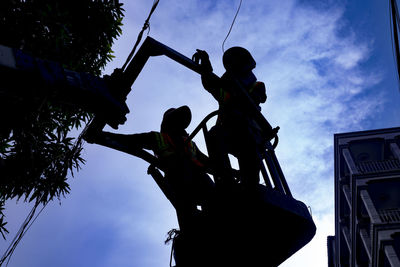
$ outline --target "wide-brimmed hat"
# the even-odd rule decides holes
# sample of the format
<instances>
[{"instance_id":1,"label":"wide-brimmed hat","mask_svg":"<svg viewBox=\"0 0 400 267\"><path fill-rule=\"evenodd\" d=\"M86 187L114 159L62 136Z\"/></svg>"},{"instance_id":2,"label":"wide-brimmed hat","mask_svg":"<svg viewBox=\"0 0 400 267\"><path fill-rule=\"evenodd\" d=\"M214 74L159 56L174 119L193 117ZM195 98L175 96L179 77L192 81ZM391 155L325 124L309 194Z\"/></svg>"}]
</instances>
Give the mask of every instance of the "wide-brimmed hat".
<instances>
[{"instance_id":1,"label":"wide-brimmed hat","mask_svg":"<svg viewBox=\"0 0 400 267\"><path fill-rule=\"evenodd\" d=\"M190 108L185 105L178 108L171 108L166 111L163 116L163 119L161 125L161 132L166 132L174 130L182 130L186 129L189 125L191 121L192 116Z\"/></svg>"}]
</instances>

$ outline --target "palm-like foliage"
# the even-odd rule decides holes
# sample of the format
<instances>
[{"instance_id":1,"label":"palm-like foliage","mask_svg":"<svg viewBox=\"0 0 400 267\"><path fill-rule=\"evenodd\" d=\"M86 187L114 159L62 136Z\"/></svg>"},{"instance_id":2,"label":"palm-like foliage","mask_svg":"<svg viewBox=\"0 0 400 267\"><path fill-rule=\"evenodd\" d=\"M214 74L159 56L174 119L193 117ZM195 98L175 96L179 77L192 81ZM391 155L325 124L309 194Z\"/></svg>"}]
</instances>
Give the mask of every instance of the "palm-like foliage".
<instances>
[{"instance_id":1,"label":"palm-like foliage","mask_svg":"<svg viewBox=\"0 0 400 267\"><path fill-rule=\"evenodd\" d=\"M23 88L25 94L23 98L0 92L0 232L4 236L6 232L3 208L5 201L12 198L22 198L26 201L32 201L44 203L68 194L70 189L67 180L67 174L79 169L84 160L81 156L82 144L71 137L71 131L78 128L93 115L77 107L64 105L55 100L53 92L34 88ZM1 0L0 5L0 33L2 37L0 44L24 50L37 57L59 62L66 69L100 75L102 69L113 57L111 47L113 42L121 33L123 13L122 4L117 0L28 0L24 1L10 0Z\"/></svg>"}]
</instances>

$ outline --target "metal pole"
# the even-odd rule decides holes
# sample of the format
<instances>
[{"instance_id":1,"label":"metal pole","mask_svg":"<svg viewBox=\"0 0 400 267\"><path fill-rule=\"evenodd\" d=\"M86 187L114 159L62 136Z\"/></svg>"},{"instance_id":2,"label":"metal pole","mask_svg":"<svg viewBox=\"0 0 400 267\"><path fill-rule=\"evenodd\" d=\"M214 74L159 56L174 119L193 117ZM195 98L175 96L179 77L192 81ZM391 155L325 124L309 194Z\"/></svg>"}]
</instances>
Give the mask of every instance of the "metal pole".
<instances>
[{"instance_id":1,"label":"metal pole","mask_svg":"<svg viewBox=\"0 0 400 267\"><path fill-rule=\"evenodd\" d=\"M265 154L265 159L272 179L274 183L275 188L277 188L281 193L285 194L285 191L280 181L280 176L278 172L277 173L277 169L273 160L271 157L270 152L269 154L267 150Z\"/></svg>"},{"instance_id":2,"label":"metal pole","mask_svg":"<svg viewBox=\"0 0 400 267\"><path fill-rule=\"evenodd\" d=\"M272 160L274 163L276 169L278 173L280 178L280 182L281 182L286 194L287 195L291 197L292 197L292 195L286 180L275 153L274 150L272 150L268 152L271 156Z\"/></svg>"}]
</instances>

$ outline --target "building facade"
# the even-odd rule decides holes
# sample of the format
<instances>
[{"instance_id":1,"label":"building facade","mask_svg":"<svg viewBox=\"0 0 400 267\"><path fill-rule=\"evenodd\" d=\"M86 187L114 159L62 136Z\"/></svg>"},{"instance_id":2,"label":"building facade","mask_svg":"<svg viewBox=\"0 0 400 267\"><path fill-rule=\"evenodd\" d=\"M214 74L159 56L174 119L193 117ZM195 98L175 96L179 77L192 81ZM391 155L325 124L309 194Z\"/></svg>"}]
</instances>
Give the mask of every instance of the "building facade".
<instances>
[{"instance_id":1,"label":"building facade","mask_svg":"<svg viewBox=\"0 0 400 267\"><path fill-rule=\"evenodd\" d=\"M328 267L348 267L400 267L400 128L385 129L347 133L335 134L334 139L335 167L335 236L328 237Z\"/></svg>"}]
</instances>

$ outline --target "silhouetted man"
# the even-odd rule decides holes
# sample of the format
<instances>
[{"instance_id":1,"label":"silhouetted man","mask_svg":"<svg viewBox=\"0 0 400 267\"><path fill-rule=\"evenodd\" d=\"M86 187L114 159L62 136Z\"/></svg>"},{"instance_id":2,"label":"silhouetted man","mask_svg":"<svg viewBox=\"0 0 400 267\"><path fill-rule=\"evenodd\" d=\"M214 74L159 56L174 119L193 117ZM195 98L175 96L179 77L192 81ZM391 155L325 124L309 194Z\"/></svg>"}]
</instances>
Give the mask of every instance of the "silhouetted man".
<instances>
[{"instance_id":1,"label":"silhouetted man","mask_svg":"<svg viewBox=\"0 0 400 267\"><path fill-rule=\"evenodd\" d=\"M254 119L254 112L249 105L256 105L259 111L261 109L259 104L265 102L267 97L265 90L265 86L262 82L258 82L252 71L255 67L256 63L250 53L245 49L241 47L232 47L225 52L223 56L223 63L226 71L221 78L212 73L212 67L208 55L205 51L199 50L194 54L193 59L201 65L203 72L201 77L204 88L213 95L219 104L219 116L216 124L210 131L210 136L211 144L209 150L211 159L217 162L215 167L218 175L217 181L223 184L230 184L233 182L229 160L227 152L238 158L240 172L240 179L242 184L246 186L253 186L259 184L259 174L261 161L258 150L262 145L261 131ZM244 99L242 90L239 86L245 89L245 93L250 96L252 103Z\"/></svg>"},{"instance_id":2,"label":"silhouetted man","mask_svg":"<svg viewBox=\"0 0 400 267\"><path fill-rule=\"evenodd\" d=\"M160 132L152 132L124 135L90 129L86 135L85 140L91 143L95 143L117 149L123 146L125 152L135 155L138 149L145 149L152 150L158 159L160 168L165 174L165 179L169 187L171 193L168 197L176 209L179 224L182 231L190 224L194 223L199 212L196 207L199 205L205 208L212 193L214 184L206 172L205 168L209 158L201 152L197 147L194 142L187 140L188 134L185 130L191 122L191 112L188 106L182 106L178 108L171 108L164 113ZM154 168L150 167L149 172L156 175Z\"/></svg>"}]
</instances>

